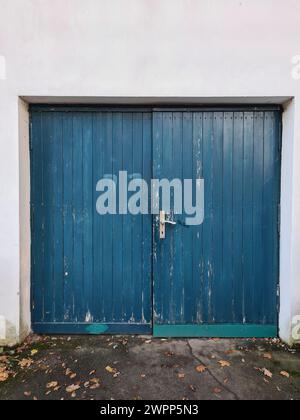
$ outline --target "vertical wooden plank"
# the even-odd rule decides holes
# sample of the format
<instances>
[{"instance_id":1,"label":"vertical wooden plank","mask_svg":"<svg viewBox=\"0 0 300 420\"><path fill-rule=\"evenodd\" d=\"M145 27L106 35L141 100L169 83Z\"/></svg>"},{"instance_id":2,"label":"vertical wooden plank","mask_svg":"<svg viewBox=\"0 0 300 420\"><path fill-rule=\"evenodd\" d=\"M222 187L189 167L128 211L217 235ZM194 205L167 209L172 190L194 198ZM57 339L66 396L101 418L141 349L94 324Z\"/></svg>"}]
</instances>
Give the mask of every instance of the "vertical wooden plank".
<instances>
[{"instance_id":1,"label":"vertical wooden plank","mask_svg":"<svg viewBox=\"0 0 300 420\"><path fill-rule=\"evenodd\" d=\"M253 321L258 324L262 322L264 318L264 284L265 280L264 271L264 264L262 250L264 246L263 227L262 223L263 219L263 195L264 173L264 112L256 112L254 115L254 158L253 181L253 252L254 270L255 306Z\"/></svg>"},{"instance_id":2,"label":"vertical wooden plank","mask_svg":"<svg viewBox=\"0 0 300 420\"><path fill-rule=\"evenodd\" d=\"M53 198L54 194L53 177L53 168L55 156L54 157L53 136L53 115L51 114L45 113L43 125L43 130L42 134L44 141L43 160L44 158L44 185L43 189L45 192L44 196L45 212L45 271L44 305L44 322L53 322L54 318L54 303L53 296L54 298L53 275L53 227L54 223L53 210Z\"/></svg>"},{"instance_id":3,"label":"vertical wooden plank","mask_svg":"<svg viewBox=\"0 0 300 420\"><path fill-rule=\"evenodd\" d=\"M123 228L122 230L123 222L123 218L120 214L113 215L113 321L115 322L120 321L122 317L123 285ZM120 172L123 168L123 114L118 112L113 114L113 175L118 177ZM119 198L117 194L117 210L119 206Z\"/></svg>"},{"instance_id":4,"label":"vertical wooden plank","mask_svg":"<svg viewBox=\"0 0 300 420\"><path fill-rule=\"evenodd\" d=\"M276 264L274 257L275 255L274 231L277 225L276 212L274 210L275 204L277 184L275 177L276 171L275 167L276 163L276 133L274 113L272 112L265 112L264 129L264 201L263 224L264 245L263 250L263 255L265 271L264 309L265 307L264 320L265 323L274 322L274 314L276 310L276 281L274 268Z\"/></svg>"},{"instance_id":5,"label":"vertical wooden plank","mask_svg":"<svg viewBox=\"0 0 300 420\"><path fill-rule=\"evenodd\" d=\"M93 222L94 216L93 193L94 188L93 181L93 123L92 114L86 114L82 120L82 139L83 179L82 183L83 189L83 264L84 302L84 322L94 322L93 294Z\"/></svg>"},{"instance_id":6,"label":"vertical wooden plank","mask_svg":"<svg viewBox=\"0 0 300 420\"><path fill-rule=\"evenodd\" d=\"M74 318L74 270L73 260L74 252L73 237L74 239L73 210L73 129L73 113L64 113L62 122L63 128L63 203L64 207L63 216L64 230L63 234L64 260L64 322L72 322Z\"/></svg>"},{"instance_id":7,"label":"vertical wooden plank","mask_svg":"<svg viewBox=\"0 0 300 420\"><path fill-rule=\"evenodd\" d=\"M203 306L205 297L204 294L204 267L203 248L204 244L203 239L203 223L202 225L193 227L193 253L194 255L193 266L194 301L193 306L193 314L192 318L194 323L203 323ZM204 172L203 151L204 147L203 142L203 113L198 112L193 114L193 181L195 186L195 180L204 178Z\"/></svg>"},{"instance_id":8,"label":"vertical wooden plank","mask_svg":"<svg viewBox=\"0 0 300 420\"><path fill-rule=\"evenodd\" d=\"M184 319L186 323L191 324L193 315L193 298L194 294L193 275L193 231L194 227L188 227L183 230L183 259L184 281ZM183 113L183 143L184 147L183 164L183 179L193 179L193 169L192 165L193 159L193 115L189 112Z\"/></svg>"},{"instance_id":9,"label":"vertical wooden plank","mask_svg":"<svg viewBox=\"0 0 300 420\"><path fill-rule=\"evenodd\" d=\"M150 215L143 215L143 255L142 278L143 286L142 288L143 292L142 301L143 305L142 310L142 323L151 323L152 321L152 267L152 216L150 211ZM143 177L147 181L149 188L151 187L152 171L152 113L143 113L143 120ZM151 208L151 201L149 198L149 211Z\"/></svg>"},{"instance_id":10,"label":"vertical wooden plank","mask_svg":"<svg viewBox=\"0 0 300 420\"><path fill-rule=\"evenodd\" d=\"M74 287L74 322L84 322L85 318L84 299L85 287L83 279L83 140L82 136L83 126L83 118L84 114L80 113L74 113L73 122L73 186L73 215L74 233L73 242L74 252L73 265Z\"/></svg>"},{"instance_id":11,"label":"vertical wooden plank","mask_svg":"<svg viewBox=\"0 0 300 420\"><path fill-rule=\"evenodd\" d=\"M53 164L53 215L54 219L53 228L53 284L54 292L53 296L54 314L53 322L63 322L64 316L64 304L63 300L64 296L64 272L63 255L64 251L63 238L63 155L62 132L62 117L61 113L53 113L53 151L54 155Z\"/></svg>"},{"instance_id":12,"label":"vertical wooden plank","mask_svg":"<svg viewBox=\"0 0 300 420\"><path fill-rule=\"evenodd\" d=\"M154 218L155 222L153 228L154 232L153 245L153 268L154 290L154 322L157 324L163 324L163 302L162 297L163 283L162 270L161 272L163 257L163 252L164 248L162 242L159 238L159 216L155 215ZM153 179L161 179L163 168L163 112L155 112L153 115Z\"/></svg>"},{"instance_id":13,"label":"vertical wooden plank","mask_svg":"<svg viewBox=\"0 0 300 420\"><path fill-rule=\"evenodd\" d=\"M43 141L42 128L43 120L42 113L38 112L34 112L31 116L31 143L32 147L31 152L31 229L32 236L31 253L32 270L31 279L32 283L31 288L32 322L41 322L44 318L44 258L44 207L43 198L44 176Z\"/></svg>"},{"instance_id":14,"label":"vertical wooden plank","mask_svg":"<svg viewBox=\"0 0 300 420\"><path fill-rule=\"evenodd\" d=\"M274 201L273 210L274 220L277 226L278 227L273 229L273 237L274 249L273 253L274 257L273 274L274 283L273 288L274 288L273 299L273 313L267 321L274 325L278 325L279 319L280 293L280 244L280 217L281 195L281 164L282 142L282 115L281 111L274 111L274 129L275 131L274 136L275 140L274 177Z\"/></svg>"},{"instance_id":15,"label":"vertical wooden plank","mask_svg":"<svg viewBox=\"0 0 300 420\"><path fill-rule=\"evenodd\" d=\"M104 315L103 322L107 322L112 321L113 307L113 267L114 263L113 250L113 220L115 216L110 214L103 216L103 240L102 244L103 254L103 291ZM103 116L103 128L105 137L103 154L104 170L104 174L108 175L112 175L114 170L113 166L114 152L115 145L113 143L113 126L112 113L105 113Z\"/></svg>"},{"instance_id":16,"label":"vertical wooden plank","mask_svg":"<svg viewBox=\"0 0 300 420\"><path fill-rule=\"evenodd\" d=\"M223 245L223 227L222 223L223 213L223 203L222 199L223 195L223 130L224 116L222 112L216 112L213 116L213 131L214 135L213 156L213 205L214 220L213 225L213 274L212 293L213 319L210 321L217 322L221 317L222 303L224 298L223 293Z\"/></svg>"},{"instance_id":17,"label":"vertical wooden plank","mask_svg":"<svg viewBox=\"0 0 300 420\"><path fill-rule=\"evenodd\" d=\"M205 184L205 219L203 227L203 240L204 244L203 253L204 268L203 291L203 320L205 323L212 322L213 318L212 309L212 297L213 267L213 237L212 232L214 220L213 205L213 155L214 147L213 124L213 115L210 111L203 114L203 160L204 168L203 168Z\"/></svg>"},{"instance_id":18,"label":"vertical wooden plank","mask_svg":"<svg viewBox=\"0 0 300 420\"><path fill-rule=\"evenodd\" d=\"M183 231L184 227L179 223L176 227L168 228L167 234L174 234L174 254L173 258L174 262L174 276L173 287L171 291L172 308L171 309L171 318L178 324L184 323L184 278L182 254L183 250ZM183 141L183 117L182 113L176 112L173 115L173 160L174 164L173 171L173 178L179 179L183 182L183 158L184 154ZM184 222L184 214L182 215L174 215L174 219L178 221Z\"/></svg>"},{"instance_id":19,"label":"vertical wooden plank","mask_svg":"<svg viewBox=\"0 0 300 420\"><path fill-rule=\"evenodd\" d=\"M234 305L233 322L242 324L244 320L244 305L243 296L244 292L243 271L243 188L244 168L243 164L244 158L244 117L243 112L234 112L234 131L233 154L233 237L233 274L234 286L233 284Z\"/></svg>"},{"instance_id":20,"label":"vertical wooden plank","mask_svg":"<svg viewBox=\"0 0 300 420\"><path fill-rule=\"evenodd\" d=\"M254 307L254 296L255 290L253 272L253 182L254 176L253 172L254 158L253 152L254 148L254 116L253 112L246 112L244 115L244 166L243 189L244 192L243 197L243 244L244 254L243 258L244 264L244 285L245 319L245 323L253 323Z\"/></svg>"},{"instance_id":21,"label":"vertical wooden plank","mask_svg":"<svg viewBox=\"0 0 300 420\"><path fill-rule=\"evenodd\" d=\"M223 151L223 198L222 200L223 212L223 277L222 286L220 291L223 295L223 303L220 309L220 315L219 322L228 323L232 322L233 314L233 222L233 154L234 118L233 112L226 112L224 115L224 128Z\"/></svg>"},{"instance_id":22,"label":"vertical wooden plank","mask_svg":"<svg viewBox=\"0 0 300 420\"><path fill-rule=\"evenodd\" d=\"M104 305L103 298L104 294L103 283L103 273L104 261L103 257L104 249L104 233L103 235L104 225L103 223L104 217L99 215L96 210L96 204L99 194L96 190L97 183L104 177L104 140L105 136L103 122L103 115L100 111L93 115L92 152L93 166L93 212L94 216L93 221L93 314L94 322L102 322L104 318Z\"/></svg>"},{"instance_id":23,"label":"vertical wooden plank","mask_svg":"<svg viewBox=\"0 0 300 420\"><path fill-rule=\"evenodd\" d=\"M174 268L171 253L173 250L172 246L173 236L169 229L166 236L166 238L162 244L161 277L162 275L162 308L163 320L168 323L174 321L169 317L172 304L170 291L173 285L173 278ZM163 177L168 179L172 176L173 164L173 112L165 112L163 115L163 134L162 157L162 163ZM168 209L164 209L163 203L161 207L163 211L168 211Z\"/></svg>"},{"instance_id":24,"label":"vertical wooden plank","mask_svg":"<svg viewBox=\"0 0 300 420\"><path fill-rule=\"evenodd\" d=\"M142 235L143 231L143 222L141 214L133 217L132 224L134 242L133 253L133 281L134 285L133 290L133 312L132 321L137 322L141 322L142 304L142 247L143 239ZM141 113L133 113L133 173L135 174L142 175L143 165L143 117Z\"/></svg>"},{"instance_id":25,"label":"vertical wooden plank","mask_svg":"<svg viewBox=\"0 0 300 420\"><path fill-rule=\"evenodd\" d=\"M135 237L133 224L135 216L129 214L123 217L123 230L124 252L124 278L123 291L122 291L124 299L123 304L124 308L123 310L124 316L127 322L134 318L134 296L135 282L134 269L136 263L135 258L136 258L135 253L137 241ZM124 143L123 148L123 169L128 172L129 178L134 173L133 158L134 151L133 150L133 127L136 123L136 118L133 118L133 113L128 113L123 115L123 139Z\"/></svg>"}]
</instances>

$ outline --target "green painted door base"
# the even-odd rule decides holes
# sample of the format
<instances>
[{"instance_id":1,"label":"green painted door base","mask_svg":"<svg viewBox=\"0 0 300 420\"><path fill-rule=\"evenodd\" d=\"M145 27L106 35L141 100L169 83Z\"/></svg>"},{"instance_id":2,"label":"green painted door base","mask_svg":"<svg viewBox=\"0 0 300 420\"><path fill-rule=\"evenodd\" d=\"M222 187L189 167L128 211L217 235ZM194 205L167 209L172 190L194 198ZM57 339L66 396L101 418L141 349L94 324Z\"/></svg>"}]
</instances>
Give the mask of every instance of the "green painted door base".
<instances>
[{"instance_id":1,"label":"green painted door base","mask_svg":"<svg viewBox=\"0 0 300 420\"><path fill-rule=\"evenodd\" d=\"M153 332L154 337L163 338L235 338L274 338L278 336L278 327L271 325L245 325L229 324L223 325L220 324L216 325L154 325Z\"/></svg>"}]
</instances>

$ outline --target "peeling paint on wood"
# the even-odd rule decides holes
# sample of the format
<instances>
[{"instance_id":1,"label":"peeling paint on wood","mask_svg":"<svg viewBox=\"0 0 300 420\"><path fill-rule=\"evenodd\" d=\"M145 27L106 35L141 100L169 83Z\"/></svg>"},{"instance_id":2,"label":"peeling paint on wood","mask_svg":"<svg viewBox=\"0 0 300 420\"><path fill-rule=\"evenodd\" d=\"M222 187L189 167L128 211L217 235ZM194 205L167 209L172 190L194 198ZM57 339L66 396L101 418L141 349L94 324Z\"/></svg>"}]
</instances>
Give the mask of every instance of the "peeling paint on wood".
<instances>
[{"instance_id":1,"label":"peeling paint on wood","mask_svg":"<svg viewBox=\"0 0 300 420\"><path fill-rule=\"evenodd\" d=\"M271 336L277 333L277 285L279 281L279 241L277 227L280 184L280 112L276 111L172 112L154 112L153 172L155 178L205 179L205 217L203 225L185 229L179 221L176 227L166 231L166 240L160 241L156 228L154 240L155 257L154 262L154 279L155 331L165 328L176 335L185 334L184 326L195 335L206 335L206 331L198 324L249 325L246 329L251 335L256 328L251 329L251 325L266 325L271 326ZM207 334L214 335L214 330L208 327ZM270 328L256 332L264 335ZM221 328L214 327L219 334ZM183 326L176 331L176 325Z\"/></svg>"},{"instance_id":2,"label":"peeling paint on wood","mask_svg":"<svg viewBox=\"0 0 300 420\"><path fill-rule=\"evenodd\" d=\"M129 174L139 174L149 182L151 177L151 166L152 122L151 113L141 112L54 112L47 109L41 111L32 111L31 189L32 212L34 219L32 227L32 314L34 331L40 331L47 328L54 330L53 325L59 325L58 330L69 329L71 324L86 324L86 333L107 332L106 325L114 323L124 332L123 324L150 325L152 320L151 295L151 272L152 220L151 215L133 217L129 215L101 216L96 213L96 184L106 174L117 174L121 170L127 170Z\"/></svg>"},{"instance_id":3,"label":"peeling paint on wood","mask_svg":"<svg viewBox=\"0 0 300 420\"><path fill-rule=\"evenodd\" d=\"M151 331L152 315L152 265L154 281L154 315L155 327L167 325L176 326L189 326L229 325L231 334L233 326L252 326L251 333L256 326L275 328L277 322L279 247L278 229L280 193L280 111L266 110L230 110L130 112L69 109L69 112L44 107L32 110L31 167L32 259L32 314L34 331L40 332L117 333L134 331L144 333ZM159 240L159 219L155 217L109 216L101 217L96 214L96 182L106 174L116 174L121 170L140 175L149 182L151 178L205 178L205 219L201 226L185 228L183 217L176 215L178 226L167 229L165 241ZM213 334L213 330L197 328L195 334Z\"/></svg>"}]
</instances>

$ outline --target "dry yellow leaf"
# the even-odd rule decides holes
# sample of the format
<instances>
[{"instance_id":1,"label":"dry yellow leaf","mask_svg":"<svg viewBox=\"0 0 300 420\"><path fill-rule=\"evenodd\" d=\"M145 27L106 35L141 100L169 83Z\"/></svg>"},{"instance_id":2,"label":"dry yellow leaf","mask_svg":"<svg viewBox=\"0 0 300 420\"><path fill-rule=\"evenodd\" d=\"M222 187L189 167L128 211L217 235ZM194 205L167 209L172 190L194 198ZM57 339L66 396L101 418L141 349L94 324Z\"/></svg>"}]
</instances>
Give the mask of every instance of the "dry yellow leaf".
<instances>
[{"instance_id":1,"label":"dry yellow leaf","mask_svg":"<svg viewBox=\"0 0 300 420\"><path fill-rule=\"evenodd\" d=\"M90 383L97 384L101 383L99 382L101 381L97 378L92 378L90 381Z\"/></svg>"},{"instance_id":2,"label":"dry yellow leaf","mask_svg":"<svg viewBox=\"0 0 300 420\"><path fill-rule=\"evenodd\" d=\"M117 369L113 368L109 366L107 366L106 369L106 371L112 374L117 374Z\"/></svg>"},{"instance_id":3,"label":"dry yellow leaf","mask_svg":"<svg viewBox=\"0 0 300 420\"><path fill-rule=\"evenodd\" d=\"M230 362L222 360L221 360L218 362L222 368L229 367L231 366Z\"/></svg>"},{"instance_id":4,"label":"dry yellow leaf","mask_svg":"<svg viewBox=\"0 0 300 420\"><path fill-rule=\"evenodd\" d=\"M47 390L48 389L55 388L58 386L58 382L54 381L49 383L46 385Z\"/></svg>"},{"instance_id":5,"label":"dry yellow leaf","mask_svg":"<svg viewBox=\"0 0 300 420\"><path fill-rule=\"evenodd\" d=\"M4 371L2 372L0 372L0 382L5 382L9 377L9 376L8 372Z\"/></svg>"},{"instance_id":6,"label":"dry yellow leaf","mask_svg":"<svg viewBox=\"0 0 300 420\"><path fill-rule=\"evenodd\" d=\"M280 375L287 378L290 378L290 374L289 373L285 371L282 371L281 370Z\"/></svg>"},{"instance_id":7,"label":"dry yellow leaf","mask_svg":"<svg viewBox=\"0 0 300 420\"><path fill-rule=\"evenodd\" d=\"M266 359L271 360L272 360L272 355L269 353L265 353L263 357Z\"/></svg>"},{"instance_id":8,"label":"dry yellow leaf","mask_svg":"<svg viewBox=\"0 0 300 420\"><path fill-rule=\"evenodd\" d=\"M34 360L28 359L23 359L19 362L19 366L23 369L24 368L28 368L32 365L33 361Z\"/></svg>"},{"instance_id":9,"label":"dry yellow leaf","mask_svg":"<svg viewBox=\"0 0 300 420\"><path fill-rule=\"evenodd\" d=\"M207 369L204 365L200 365L196 367L196 371L199 373L204 373Z\"/></svg>"},{"instance_id":10,"label":"dry yellow leaf","mask_svg":"<svg viewBox=\"0 0 300 420\"><path fill-rule=\"evenodd\" d=\"M69 393L73 394L73 393L79 389L80 389L80 386L78 385L73 385L75 384L71 385L66 388L66 392Z\"/></svg>"},{"instance_id":11,"label":"dry yellow leaf","mask_svg":"<svg viewBox=\"0 0 300 420\"><path fill-rule=\"evenodd\" d=\"M38 352L38 350L37 349L33 349L31 352L31 356L33 356L37 354Z\"/></svg>"}]
</instances>

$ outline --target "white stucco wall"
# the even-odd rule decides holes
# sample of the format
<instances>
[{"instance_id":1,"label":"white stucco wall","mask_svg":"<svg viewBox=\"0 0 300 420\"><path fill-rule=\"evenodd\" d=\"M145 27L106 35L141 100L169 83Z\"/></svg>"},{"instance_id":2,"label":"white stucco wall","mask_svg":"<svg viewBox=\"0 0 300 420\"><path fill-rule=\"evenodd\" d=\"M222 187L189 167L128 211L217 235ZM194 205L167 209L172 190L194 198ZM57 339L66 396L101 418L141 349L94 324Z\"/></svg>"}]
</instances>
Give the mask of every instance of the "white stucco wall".
<instances>
[{"instance_id":1,"label":"white stucco wall","mask_svg":"<svg viewBox=\"0 0 300 420\"><path fill-rule=\"evenodd\" d=\"M0 321L4 316L6 335L5 342L13 343L27 331L30 323L28 300L29 268L28 193L28 156L26 152L26 108L18 97L38 101L37 97L44 97L44 101L85 102L117 102L136 101L145 102L147 97L158 103L160 97L166 101L201 102L205 103L216 102L284 102L289 98L296 98L286 108L284 121L282 194L283 198L281 260L281 313L280 318L281 336L291 343L292 317L300 313L300 199L298 184L300 177L300 81L292 77L292 57L300 54L300 0L51 0L0 0L0 253Z\"/></svg>"}]
</instances>

